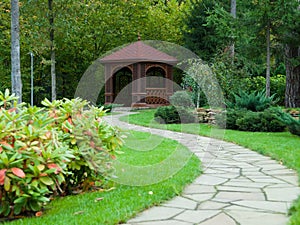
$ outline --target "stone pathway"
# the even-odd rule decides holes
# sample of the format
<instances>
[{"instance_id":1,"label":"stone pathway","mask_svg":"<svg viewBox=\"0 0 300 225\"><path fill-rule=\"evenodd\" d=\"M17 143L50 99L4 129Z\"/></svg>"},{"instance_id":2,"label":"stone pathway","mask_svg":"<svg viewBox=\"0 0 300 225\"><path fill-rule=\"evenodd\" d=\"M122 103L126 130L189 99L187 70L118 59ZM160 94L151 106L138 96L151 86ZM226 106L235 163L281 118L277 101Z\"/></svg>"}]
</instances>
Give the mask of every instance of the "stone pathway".
<instances>
[{"instance_id":1,"label":"stone pathway","mask_svg":"<svg viewBox=\"0 0 300 225\"><path fill-rule=\"evenodd\" d=\"M171 200L159 206L148 209L138 215L134 218L128 221L126 225L228 225L285 225L288 221L287 213L292 201L296 199L300 192L298 185L298 179L296 173L268 157L263 156L257 153L234 144L200 136L150 128L127 124L118 120L119 117L124 115L124 113L116 115L107 118L109 122L120 127L131 130L144 131L176 140L189 148L193 153L199 157L204 168L204 173L191 184L187 186L181 196L178 196Z\"/></svg>"}]
</instances>

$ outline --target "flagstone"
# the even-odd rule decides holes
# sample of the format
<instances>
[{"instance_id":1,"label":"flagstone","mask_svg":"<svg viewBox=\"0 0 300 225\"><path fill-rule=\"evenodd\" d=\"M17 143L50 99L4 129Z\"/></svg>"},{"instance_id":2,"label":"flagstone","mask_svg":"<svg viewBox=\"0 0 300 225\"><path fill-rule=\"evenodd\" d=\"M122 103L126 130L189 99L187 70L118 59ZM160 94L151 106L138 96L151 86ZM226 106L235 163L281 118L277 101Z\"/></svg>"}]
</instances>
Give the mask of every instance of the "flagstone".
<instances>
[{"instance_id":1,"label":"flagstone","mask_svg":"<svg viewBox=\"0 0 300 225\"><path fill-rule=\"evenodd\" d=\"M198 224L200 225L237 225L236 223L232 218L227 215L223 213L217 215L216 216L201 223Z\"/></svg>"}]
</instances>

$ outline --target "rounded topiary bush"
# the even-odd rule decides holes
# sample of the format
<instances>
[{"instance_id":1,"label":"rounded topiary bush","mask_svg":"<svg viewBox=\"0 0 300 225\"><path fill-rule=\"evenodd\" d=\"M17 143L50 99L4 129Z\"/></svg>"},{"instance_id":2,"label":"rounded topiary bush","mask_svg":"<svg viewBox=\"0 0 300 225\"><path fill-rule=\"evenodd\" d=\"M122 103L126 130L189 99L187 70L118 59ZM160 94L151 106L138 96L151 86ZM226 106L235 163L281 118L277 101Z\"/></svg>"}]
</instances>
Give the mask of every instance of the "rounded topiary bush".
<instances>
[{"instance_id":1,"label":"rounded topiary bush","mask_svg":"<svg viewBox=\"0 0 300 225\"><path fill-rule=\"evenodd\" d=\"M190 107L188 108L194 107L194 105L191 96L185 91L177 91L170 97L170 101L172 105L182 107Z\"/></svg>"},{"instance_id":2,"label":"rounded topiary bush","mask_svg":"<svg viewBox=\"0 0 300 225\"><path fill-rule=\"evenodd\" d=\"M196 121L196 117L193 114L193 113L189 111L182 107L168 106L158 107L154 115L156 121L157 121L160 123L172 124L179 123L193 123Z\"/></svg>"}]
</instances>

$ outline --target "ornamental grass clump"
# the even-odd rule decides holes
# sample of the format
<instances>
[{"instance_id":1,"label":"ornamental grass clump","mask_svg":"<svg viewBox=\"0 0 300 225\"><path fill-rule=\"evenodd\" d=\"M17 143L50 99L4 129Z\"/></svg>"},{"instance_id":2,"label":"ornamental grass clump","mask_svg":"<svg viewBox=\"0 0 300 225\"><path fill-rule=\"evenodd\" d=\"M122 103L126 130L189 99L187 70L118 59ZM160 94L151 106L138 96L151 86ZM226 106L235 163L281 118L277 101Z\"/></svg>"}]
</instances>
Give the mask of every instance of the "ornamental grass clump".
<instances>
[{"instance_id":1,"label":"ornamental grass clump","mask_svg":"<svg viewBox=\"0 0 300 225\"><path fill-rule=\"evenodd\" d=\"M4 93L0 92L0 208L0 217L13 218L17 215L30 215L38 211L55 196L62 196L92 189L94 183L105 176L109 176L113 171L111 161L115 156L117 150L122 144L122 139L119 130L105 123L101 118L105 114L102 109L89 106L87 102L80 99L53 101L43 100L44 107L28 107L23 103L17 105L17 99L7 91Z\"/></svg>"}]
</instances>

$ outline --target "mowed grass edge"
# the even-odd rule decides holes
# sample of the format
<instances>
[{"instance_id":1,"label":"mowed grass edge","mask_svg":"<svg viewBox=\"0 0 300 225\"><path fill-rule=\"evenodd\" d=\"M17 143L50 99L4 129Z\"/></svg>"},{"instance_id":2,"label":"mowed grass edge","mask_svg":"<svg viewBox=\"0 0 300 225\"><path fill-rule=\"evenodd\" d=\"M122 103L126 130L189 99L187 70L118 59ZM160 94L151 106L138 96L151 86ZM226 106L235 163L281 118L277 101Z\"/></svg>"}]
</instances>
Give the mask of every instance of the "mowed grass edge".
<instances>
[{"instance_id":1,"label":"mowed grass edge","mask_svg":"<svg viewBox=\"0 0 300 225\"><path fill-rule=\"evenodd\" d=\"M100 191L87 193L55 199L47 206L42 217L26 218L16 220L4 223L10 225L18 225L22 224L31 225L54 225L52 224L61 225L85 224L94 225L111 225L124 223L129 219L133 217L138 213L152 206L157 205L180 194L186 185L192 182L195 178L201 174L200 161L196 156L192 155L182 169L168 179L155 184L144 186L133 186L118 184L113 182L109 182L108 186L114 188L109 191ZM159 137L155 135L151 135L152 144L156 142L159 143L152 149L148 151L137 151L125 145L121 150L125 153L119 156L120 161L132 164L143 165L151 165L165 159L178 148L188 151L190 150L173 140ZM149 145L147 141L149 134L141 132L129 131L128 142L134 143L142 148Z\"/></svg>"}]
</instances>

